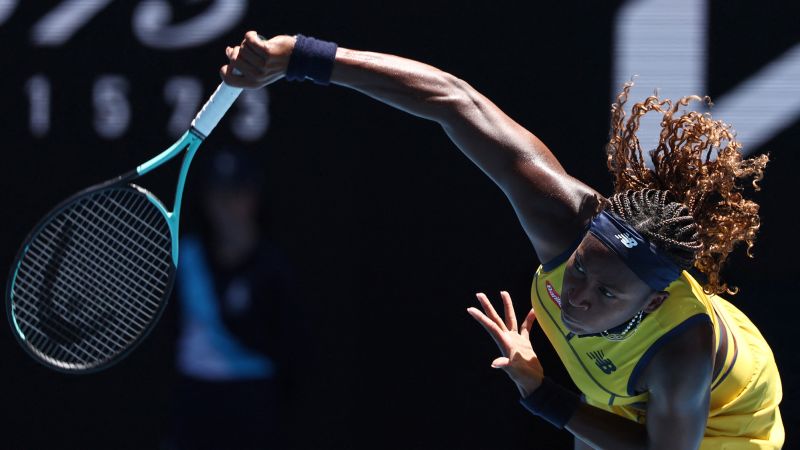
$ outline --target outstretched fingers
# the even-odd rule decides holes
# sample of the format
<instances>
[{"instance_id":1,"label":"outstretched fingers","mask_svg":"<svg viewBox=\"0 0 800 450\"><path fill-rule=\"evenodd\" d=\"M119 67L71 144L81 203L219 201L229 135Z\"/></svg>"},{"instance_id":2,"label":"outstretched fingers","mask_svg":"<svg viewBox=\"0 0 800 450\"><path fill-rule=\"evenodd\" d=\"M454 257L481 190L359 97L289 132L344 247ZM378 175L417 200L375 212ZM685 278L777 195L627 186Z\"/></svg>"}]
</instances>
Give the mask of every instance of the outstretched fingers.
<instances>
[{"instance_id":1,"label":"outstretched fingers","mask_svg":"<svg viewBox=\"0 0 800 450\"><path fill-rule=\"evenodd\" d=\"M502 331L507 331L508 329L502 318L501 318L492 305L487 296L483 293L477 293L476 296L482 307L485 313L490 319L494 321L498 328Z\"/></svg>"},{"instance_id":2,"label":"outstretched fingers","mask_svg":"<svg viewBox=\"0 0 800 450\"><path fill-rule=\"evenodd\" d=\"M471 307L466 310L475 320L479 322L490 335L501 349L503 348L502 336L503 330L501 330L497 323L476 308Z\"/></svg>"},{"instance_id":3,"label":"outstretched fingers","mask_svg":"<svg viewBox=\"0 0 800 450\"><path fill-rule=\"evenodd\" d=\"M522 325L520 332L521 335L528 339L529 339L529 335L533 325L536 319L536 315L534 310L535 309L531 308Z\"/></svg>"},{"instance_id":4,"label":"outstretched fingers","mask_svg":"<svg viewBox=\"0 0 800 450\"><path fill-rule=\"evenodd\" d=\"M501 291L501 296L503 303L504 307L504 311L506 323L507 328L512 331L517 331L517 320L510 295L507 291Z\"/></svg>"}]
</instances>

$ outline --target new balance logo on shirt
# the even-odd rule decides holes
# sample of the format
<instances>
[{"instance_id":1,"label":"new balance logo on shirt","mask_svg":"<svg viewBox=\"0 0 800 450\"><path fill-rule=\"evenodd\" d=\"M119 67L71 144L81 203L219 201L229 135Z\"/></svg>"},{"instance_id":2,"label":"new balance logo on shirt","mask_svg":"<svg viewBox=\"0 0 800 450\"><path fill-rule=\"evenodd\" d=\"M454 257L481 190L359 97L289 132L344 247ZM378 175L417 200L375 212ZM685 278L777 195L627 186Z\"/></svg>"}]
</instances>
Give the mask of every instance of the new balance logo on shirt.
<instances>
[{"instance_id":1,"label":"new balance logo on shirt","mask_svg":"<svg viewBox=\"0 0 800 450\"><path fill-rule=\"evenodd\" d=\"M626 233L622 234L618 234L614 236L627 248L632 248L638 245L637 241L629 235Z\"/></svg>"},{"instance_id":2,"label":"new balance logo on shirt","mask_svg":"<svg viewBox=\"0 0 800 450\"><path fill-rule=\"evenodd\" d=\"M594 361L598 368L608 375L617 370L616 365L609 359L605 358L602 350L600 351L588 352L587 355Z\"/></svg>"}]
</instances>

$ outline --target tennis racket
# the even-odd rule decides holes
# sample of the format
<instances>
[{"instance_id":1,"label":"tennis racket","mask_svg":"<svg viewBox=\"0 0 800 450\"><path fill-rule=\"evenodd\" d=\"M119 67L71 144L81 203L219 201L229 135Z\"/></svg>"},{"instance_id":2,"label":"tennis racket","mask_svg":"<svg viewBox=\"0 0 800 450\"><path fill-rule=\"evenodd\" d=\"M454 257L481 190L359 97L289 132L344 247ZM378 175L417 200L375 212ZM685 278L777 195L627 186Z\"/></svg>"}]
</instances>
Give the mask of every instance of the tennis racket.
<instances>
[{"instance_id":1,"label":"tennis racket","mask_svg":"<svg viewBox=\"0 0 800 450\"><path fill-rule=\"evenodd\" d=\"M222 83L193 120L190 128L178 141L158 155L125 174L77 193L54 208L34 227L22 245L11 268L6 290L6 310L13 332L20 344L35 360L55 370L71 373L88 373L108 368L128 355L151 331L164 310L174 282L178 259L179 241L178 230L182 195L190 163L198 148L237 98L242 90ZM179 173L172 211L168 211L159 198L132 182L182 153L183 159Z\"/></svg>"}]
</instances>

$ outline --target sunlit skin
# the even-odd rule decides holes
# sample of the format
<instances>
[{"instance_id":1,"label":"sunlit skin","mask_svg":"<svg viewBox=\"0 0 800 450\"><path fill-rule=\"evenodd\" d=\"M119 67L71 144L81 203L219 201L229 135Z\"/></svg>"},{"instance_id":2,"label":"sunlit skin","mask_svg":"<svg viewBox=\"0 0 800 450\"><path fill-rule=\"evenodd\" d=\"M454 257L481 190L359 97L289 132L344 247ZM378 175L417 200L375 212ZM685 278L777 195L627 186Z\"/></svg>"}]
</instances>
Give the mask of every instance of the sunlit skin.
<instances>
[{"instance_id":1,"label":"sunlit skin","mask_svg":"<svg viewBox=\"0 0 800 450\"><path fill-rule=\"evenodd\" d=\"M597 212L599 193L567 173L545 144L463 80L429 65L397 56L339 47L336 53L330 82L365 94L386 104L419 117L437 122L455 145L502 189L515 211L540 261L551 261L568 248ZM678 334L654 356L642 374L638 391L649 393L647 424L640 424L583 402L564 427L575 436L576 449L690 449L699 447L708 417L713 355L713 329L709 323L697 323ZM627 322L641 310L652 312L668 297L667 292L654 292L600 242L589 235L569 259L561 295L568 326L578 333L597 333ZM481 309L470 307L467 312L483 326L499 347L501 356L493 360L492 366L507 373L524 397L540 387L545 372L530 342L530 330L537 319L532 309L518 327L510 294L503 292L503 316L494 309L487 295L477 294ZM296 41L296 37L283 35L264 40L251 30L240 43L225 50L230 62L219 69L224 82L237 87L260 88L283 78ZM681 376L674 376L674 367L679 367Z\"/></svg>"},{"instance_id":2,"label":"sunlit skin","mask_svg":"<svg viewBox=\"0 0 800 450\"><path fill-rule=\"evenodd\" d=\"M650 313L660 306L669 295L667 291L654 291L643 281L612 251L589 232L568 260L564 275L561 295L562 305L562 320L569 330L579 335L601 332L625 323L642 310L646 313Z\"/></svg>"}]
</instances>

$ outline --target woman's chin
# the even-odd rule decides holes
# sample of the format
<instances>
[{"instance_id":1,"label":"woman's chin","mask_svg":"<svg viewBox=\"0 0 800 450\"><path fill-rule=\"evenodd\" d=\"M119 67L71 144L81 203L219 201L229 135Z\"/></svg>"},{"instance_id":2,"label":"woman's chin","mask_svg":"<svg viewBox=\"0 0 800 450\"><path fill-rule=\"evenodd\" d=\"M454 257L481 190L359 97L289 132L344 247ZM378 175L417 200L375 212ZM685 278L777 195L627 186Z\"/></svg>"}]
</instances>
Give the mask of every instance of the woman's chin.
<instances>
[{"instance_id":1,"label":"woman's chin","mask_svg":"<svg viewBox=\"0 0 800 450\"><path fill-rule=\"evenodd\" d=\"M575 319L570 316L562 309L561 314L561 318L562 322L567 329L571 332L578 334L584 334L585 331Z\"/></svg>"}]
</instances>

